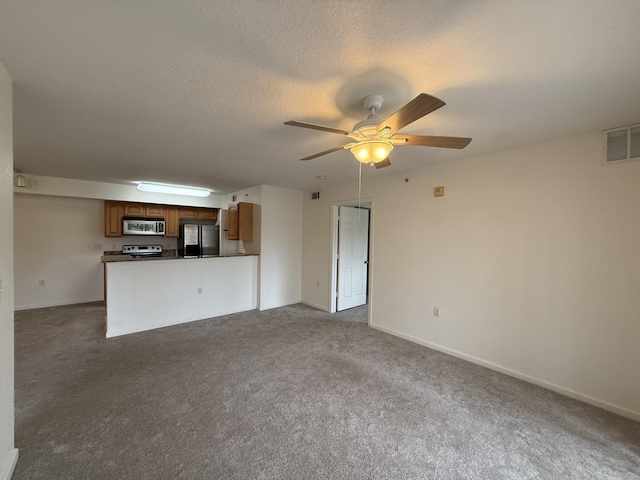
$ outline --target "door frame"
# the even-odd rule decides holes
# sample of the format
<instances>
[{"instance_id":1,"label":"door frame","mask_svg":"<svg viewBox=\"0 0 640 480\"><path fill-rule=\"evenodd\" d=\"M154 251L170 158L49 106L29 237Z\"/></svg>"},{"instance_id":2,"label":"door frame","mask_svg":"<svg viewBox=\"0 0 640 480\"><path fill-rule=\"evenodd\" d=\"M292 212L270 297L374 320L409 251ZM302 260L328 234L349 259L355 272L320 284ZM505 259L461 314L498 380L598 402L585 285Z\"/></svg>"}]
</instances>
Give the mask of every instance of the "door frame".
<instances>
[{"instance_id":1,"label":"door frame","mask_svg":"<svg viewBox=\"0 0 640 480\"><path fill-rule=\"evenodd\" d=\"M330 299L330 313L336 313L337 301L337 286L338 270L337 266L338 246L338 214L340 206L358 206L364 204L370 204L369 229L368 235L369 245L369 257L368 272L369 294L367 299L368 313L368 325L371 321L373 308L373 291L374 257L374 249L375 205L374 198L370 197L360 199L337 201L331 203L331 262L330 266L331 270Z\"/></svg>"}]
</instances>

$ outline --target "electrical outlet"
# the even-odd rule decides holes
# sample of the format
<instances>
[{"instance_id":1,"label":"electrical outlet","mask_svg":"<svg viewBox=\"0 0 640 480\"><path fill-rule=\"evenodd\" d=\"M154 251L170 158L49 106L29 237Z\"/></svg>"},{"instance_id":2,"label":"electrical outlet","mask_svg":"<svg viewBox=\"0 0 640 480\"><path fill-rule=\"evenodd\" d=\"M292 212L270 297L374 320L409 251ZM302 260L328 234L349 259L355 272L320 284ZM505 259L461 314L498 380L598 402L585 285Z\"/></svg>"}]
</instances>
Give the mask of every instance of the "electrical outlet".
<instances>
[{"instance_id":1,"label":"electrical outlet","mask_svg":"<svg viewBox=\"0 0 640 480\"><path fill-rule=\"evenodd\" d=\"M321 286L320 285L319 279L318 281L317 279L316 286L317 287Z\"/></svg>"},{"instance_id":2,"label":"electrical outlet","mask_svg":"<svg viewBox=\"0 0 640 480\"><path fill-rule=\"evenodd\" d=\"M433 307L433 315L434 317L439 318L440 316L440 311L439 307Z\"/></svg>"},{"instance_id":3,"label":"electrical outlet","mask_svg":"<svg viewBox=\"0 0 640 480\"><path fill-rule=\"evenodd\" d=\"M103 249L103 245L101 244L94 244L94 250L97 251L102 251Z\"/></svg>"},{"instance_id":4,"label":"electrical outlet","mask_svg":"<svg viewBox=\"0 0 640 480\"><path fill-rule=\"evenodd\" d=\"M203 289L202 287L198 287L197 290L197 295L202 295L203 293Z\"/></svg>"},{"instance_id":5,"label":"electrical outlet","mask_svg":"<svg viewBox=\"0 0 640 480\"><path fill-rule=\"evenodd\" d=\"M45 286L45 280L39 280L38 284L40 287Z\"/></svg>"}]
</instances>

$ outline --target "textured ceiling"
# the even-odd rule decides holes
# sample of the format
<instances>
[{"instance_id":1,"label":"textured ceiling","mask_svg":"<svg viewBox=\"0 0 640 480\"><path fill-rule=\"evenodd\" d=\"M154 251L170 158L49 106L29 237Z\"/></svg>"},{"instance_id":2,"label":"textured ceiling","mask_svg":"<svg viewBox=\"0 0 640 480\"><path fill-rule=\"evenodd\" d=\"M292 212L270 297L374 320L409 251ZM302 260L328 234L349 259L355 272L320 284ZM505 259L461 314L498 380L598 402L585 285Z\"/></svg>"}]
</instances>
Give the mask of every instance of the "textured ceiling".
<instances>
[{"instance_id":1,"label":"textured ceiling","mask_svg":"<svg viewBox=\"0 0 640 480\"><path fill-rule=\"evenodd\" d=\"M271 0L200 1L1 0L0 9L0 58L14 80L15 165L26 173L120 183L143 180L194 185L225 192L259 184L304 188L319 185L318 175L327 175L326 183L357 177L358 164L347 150L304 162L297 159L344 143L344 136L282 125L292 119L348 129L367 116L359 100L372 92L386 97L380 116L388 116L422 91L443 99L448 105L403 129L402 133L469 136L474 140L464 151L405 146L394 149L391 167L371 173L377 175L495 152L640 121L640 61L635 51L640 42L640 2L634 0L351 1Z\"/></svg>"}]
</instances>

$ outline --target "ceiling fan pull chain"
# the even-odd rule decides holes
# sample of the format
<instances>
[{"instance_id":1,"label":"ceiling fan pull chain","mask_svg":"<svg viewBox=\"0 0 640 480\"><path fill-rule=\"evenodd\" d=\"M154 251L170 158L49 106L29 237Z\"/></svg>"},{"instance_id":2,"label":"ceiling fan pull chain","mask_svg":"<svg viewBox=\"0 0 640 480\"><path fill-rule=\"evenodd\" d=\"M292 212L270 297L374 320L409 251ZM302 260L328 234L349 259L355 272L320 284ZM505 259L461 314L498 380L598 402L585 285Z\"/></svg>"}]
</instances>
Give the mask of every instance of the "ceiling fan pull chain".
<instances>
[{"instance_id":1,"label":"ceiling fan pull chain","mask_svg":"<svg viewBox=\"0 0 640 480\"><path fill-rule=\"evenodd\" d=\"M362 172L362 162L359 162L359 172L358 193L358 221L360 221L361 200L361 192Z\"/></svg>"}]
</instances>

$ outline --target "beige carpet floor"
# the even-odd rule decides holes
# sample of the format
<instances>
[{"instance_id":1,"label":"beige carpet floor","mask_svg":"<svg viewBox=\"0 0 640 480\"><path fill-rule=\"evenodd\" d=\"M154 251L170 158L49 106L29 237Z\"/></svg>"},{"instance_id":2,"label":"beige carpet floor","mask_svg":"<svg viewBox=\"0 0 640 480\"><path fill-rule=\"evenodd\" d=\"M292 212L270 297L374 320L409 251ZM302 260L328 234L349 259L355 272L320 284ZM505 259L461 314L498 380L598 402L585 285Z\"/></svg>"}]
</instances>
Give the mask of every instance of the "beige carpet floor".
<instances>
[{"instance_id":1,"label":"beige carpet floor","mask_svg":"<svg viewBox=\"0 0 640 480\"><path fill-rule=\"evenodd\" d=\"M529 384L369 328L366 324L366 308L332 315L301 305L232 315L106 340L104 336L104 308L94 304L16 312L16 444L21 453L13 479L445 479L640 479L640 424Z\"/></svg>"}]
</instances>

